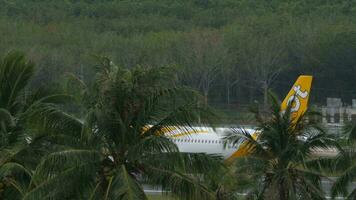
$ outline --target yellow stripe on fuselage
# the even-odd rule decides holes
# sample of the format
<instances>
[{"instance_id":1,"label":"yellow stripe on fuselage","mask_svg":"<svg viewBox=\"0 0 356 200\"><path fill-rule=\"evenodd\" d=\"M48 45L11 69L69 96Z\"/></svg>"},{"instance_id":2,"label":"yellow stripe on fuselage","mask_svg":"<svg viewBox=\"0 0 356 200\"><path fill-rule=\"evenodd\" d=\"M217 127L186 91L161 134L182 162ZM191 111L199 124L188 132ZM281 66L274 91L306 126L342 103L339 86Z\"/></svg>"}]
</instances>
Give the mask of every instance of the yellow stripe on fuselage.
<instances>
[{"instance_id":1,"label":"yellow stripe on fuselage","mask_svg":"<svg viewBox=\"0 0 356 200\"><path fill-rule=\"evenodd\" d=\"M180 133L169 135L170 137L175 138L188 135L197 134L205 134L210 132L208 131L197 131L191 130L193 131L187 131Z\"/></svg>"},{"instance_id":2,"label":"yellow stripe on fuselage","mask_svg":"<svg viewBox=\"0 0 356 200\"><path fill-rule=\"evenodd\" d=\"M160 135L164 134L163 135L170 132L177 130L177 127L173 126L166 126L168 127L164 127L154 133ZM142 134L149 130L152 127L148 125L147 125L143 127L142 130Z\"/></svg>"}]
</instances>

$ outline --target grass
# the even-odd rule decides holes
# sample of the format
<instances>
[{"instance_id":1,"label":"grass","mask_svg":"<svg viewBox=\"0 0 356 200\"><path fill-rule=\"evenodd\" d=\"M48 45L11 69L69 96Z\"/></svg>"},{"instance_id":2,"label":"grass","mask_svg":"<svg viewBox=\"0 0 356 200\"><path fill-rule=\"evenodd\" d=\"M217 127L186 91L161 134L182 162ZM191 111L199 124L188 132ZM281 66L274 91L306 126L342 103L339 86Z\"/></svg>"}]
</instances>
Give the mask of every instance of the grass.
<instances>
[{"instance_id":1,"label":"grass","mask_svg":"<svg viewBox=\"0 0 356 200\"><path fill-rule=\"evenodd\" d=\"M146 195L148 196L148 200L179 200L179 199L169 196L161 194L148 194L150 195ZM246 198L243 196L241 196L241 199L239 196L238 200L242 200Z\"/></svg>"},{"instance_id":2,"label":"grass","mask_svg":"<svg viewBox=\"0 0 356 200\"><path fill-rule=\"evenodd\" d=\"M149 194L151 195L147 195L149 200L179 200L177 199L166 195L158 194Z\"/></svg>"}]
</instances>

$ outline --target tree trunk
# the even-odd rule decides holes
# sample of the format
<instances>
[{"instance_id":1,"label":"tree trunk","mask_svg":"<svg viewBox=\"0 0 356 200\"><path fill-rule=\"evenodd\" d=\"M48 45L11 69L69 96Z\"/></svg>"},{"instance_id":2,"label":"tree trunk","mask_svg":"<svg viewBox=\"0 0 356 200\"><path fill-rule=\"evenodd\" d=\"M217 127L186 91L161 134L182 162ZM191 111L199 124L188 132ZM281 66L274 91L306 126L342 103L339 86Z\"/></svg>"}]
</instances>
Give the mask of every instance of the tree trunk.
<instances>
[{"instance_id":1,"label":"tree trunk","mask_svg":"<svg viewBox=\"0 0 356 200\"><path fill-rule=\"evenodd\" d=\"M249 95L249 104L252 104L254 100L254 87L253 89L252 85L251 83L248 87Z\"/></svg>"},{"instance_id":2,"label":"tree trunk","mask_svg":"<svg viewBox=\"0 0 356 200\"><path fill-rule=\"evenodd\" d=\"M287 200L286 194L287 194L285 190L284 183L283 182L279 184L279 192L280 200Z\"/></svg>"},{"instance_id":3,"label":"tree trunk","mask_svg":"<svg viewBox=\"0 0 356 200\"><path fill-rule=\"evenodd\" d=\"M0 182L0 199L4 199L4 198L5 184L2 182Z\"/></svg>"},{"instance_id":4,"label":"tree trunk","mask_svg":"<svg viewBox=\"0 0 356 200\"><path fill-rule=\"evenodd\" d=\"M263 92L264 104L263 104L265 112L268 108L268 86L267 81L263 81L262 86Z\"/></svg>"},{"instance_id":5,"label":"tree trunk","mask_svg":"<svg viewBox=\"0 0 356 200\"><path fill-rule=\"evenodd\" d=\"M226 90L227 96L227 105L229 109L230 107L230 87L228 84L226 89L228 90Z\"/></svg>"},{"instance_id":6,"label":"tree trunk","mask_svg":"<svg viewBox=\"0 0 356 200\"><path fill-rule=\"evenodd\" d=\"M199 111L198 120L198 124L201 124L201 115ZM200 104L200 100L198 100L198 106L197 104L198 108L199 109L201 105Z\"/></svg>"},{"instance_id":7,"label":"tree trunk","mask_svg":"<svg viewBox=\"0 0 356 200\"><path fill-rule=\"evenodd\" d=\"M207 106L208 104L208 91L204 91L204 105Z\"/></svg>"}]
</instances>

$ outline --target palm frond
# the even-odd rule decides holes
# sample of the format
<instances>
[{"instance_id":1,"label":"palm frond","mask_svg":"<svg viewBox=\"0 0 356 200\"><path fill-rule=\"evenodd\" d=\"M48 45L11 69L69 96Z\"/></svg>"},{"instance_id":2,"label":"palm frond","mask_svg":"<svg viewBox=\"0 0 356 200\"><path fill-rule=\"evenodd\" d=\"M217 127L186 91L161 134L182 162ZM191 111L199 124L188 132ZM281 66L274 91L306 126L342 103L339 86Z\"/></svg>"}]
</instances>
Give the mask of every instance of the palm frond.
<instances>
[{"instance_id":1,"label":"palm frond","mask_svg":"<svg viewBox=\"0 0 356 200\"><path fill-rule=\"evenodd\" d=\"M250 155L261 157L268 158L270 153L265 149L263 145L258 139L260 130L257 130L253 133L251 133L247 130L243 128L233 128L228 132L226 132L226 136L223 138L225 147L229 144L249 149L248 151L252 154ZM255 139L252 134L257 134Z\"/></svg>"},{"instance_id":2,"label":"palm frond","mask_svg":"<svg viewBox=\"0 0 356 200\"><path fill-rule=\"evenodd\" d=\"M22 165L18 163L12 162L7 162L0 167L0 180L8 185L9 185L14 188L15 191L21 195L23 195L27 189L28 186L32 177L32 173Z\"/></svg>"},{"instance_id":3,"label":"palm frond","mask_svg":"<svg viewBox=\"0 0 356 200\"><path fill-rule=\"evenodd\" d=\"M34 64L27 61L22 53L18 52L10 52L5 56L0 64L0 107L8 109L12 113L16 113L18 104L17 99L19 95L23 90L28 83L30 79L34 73Z\"/></svg>"},{"instance_id":4,"label":"palm frond","mask_svg":"<svg viewBox=\"0 0 356 200\"><path fill-rule=\"evenodd\" d=\"M186 174L208 174L208 172L213 172L217 170L222 167L222 158L217 155L209 155L202 153L194 153L172 152L165 152L167 153L151 154L147 155L143 157L139 160L144 166L146 165L153 166L157 168L164 169L179 171Z\"/></svg>"},{"instance_id":5,"label":"palm frond","mask_svg":"<svg viewBox=\"0 0 356 200\"><path fill-rule=\"evenodd\" d=\"M160 154L163 152L178 152L178 149L176 145L170 139L165 136L161 135L153 135L142 138L137 144L136 144L131 147L130 150L128 157L130 158L139 159L143 155L148 156L151 154Z\"/></svg>"},{"instance_id":6,"label":"palm frond","mask_svg":"<svg viewBox=\"0 0 356 200\"><path fill-rule=\"evenodd\" d=\"M314 132L314 133L306 135L306 140L307 141L303 142L303 149L307 151L309 153L308 151L315 149L326 149L339 148L338 144L337 143L334 139L329 137L325 134L322 134L318 132Z\"/></svg>"},{"instance_id":7,"label":"palm frond","mask_svg":"<svg viewBox=\"0 0 356 200\"><path fill-rule=\"evenodd\" d=\"M27 122L31 128L37 129L37 132L42 133L44 132L49 134L52 133L64 133L72 135L80 135L82 130L83 123L75 117L66 113L53 104L45 104L41 103L34 107L25 114L26 116Z\"/></svg>"},{"instance_id":8,"label":"palm frond","mask_svg":"<svg viewBox=\"0 0 356 200\"><path fill-rule=\"evenodd\" d=\"M172 194L180 198L189 200L190 199L194 200L195 199L213 199L214 195L213 191L209 190L203 183L204 182L198 178L200 177L195 177L191 175L187 175L176 171L161 169L154 167L146 168L146 173L144 174L147 179L148 183L155 184L160 183L164 191L168 191Z\"/></svg>"},{"instance_id":9,"label":"palm frond","mask_svg":"<svg viewBox=\"0 0 356 200\"><path fill-rule=\"evenodd\" d=\"M354 165L344 171L338 178L332 187L331 192L332 190L332 197L336 197L339 194L341 194L346 197L348 196L348 186L352 181L356 179L356 166Z\"/></svg>"},{"instance_id":10,"label":"palm frond","mask_svg":"<svg viewBox=\"0 0 356 200\"><path fill-rule=\"evenodd\" d=\"M6 141L8 141L0 147L0 165L10 161L14 161L17 155L21 152L28 147L26 139L28 135L23 132L19 131L18 132L12 133L11 134L7 133L2 136L7 137L5 138L1 138Z\"/></svg>"},{"instance_id":11,"label":"palm frond","mask_svg":"<svg viewBox=\"0 0 356 200\"><path fill-rule=\"evenodd\" d=\"M147 198L143 190L143 189L134 177L129 173L124 165L123 165L119 167L118 168L116 172L113 176L109 178L109 183L106 189L104 197L101 199L106 200L110 199L117 200L143 200L147 199Z\"/></svg>"},{"instance_id":12,"label":"palm frond","mask_svg":"<svg viewBox=\"0 0 356 200\"><path fill-rule=\"evenodd\" d=\"M149 123L160 121L171 112L172 112L173 108L181 106L181 104L187 102L186 99L189 98L189 103L193 99L195 99L197 94L190 90L183 87L171 87L167 88L156 88L143 99L144 103L144 107L138 114L134 121L135 126L139 127L145 126Z\"/></svg>"},{"instance_id":13,"label":"palm frond","mask_svg":"<svg viewBox=\"0 0 356 200\"><path fill-rule=\"evenodd\" d=\"M23 174L29 177L32 177L32 173L22 165L21 165L18 163L10 162L4 163L6 164L1 165L0 170L0 177L5 177L9 175L19 174Z\"/></svg>"},{"instance_id":14,"label":"palm frond","mask_svg":"<svg viewBox=\"0 0 356 200\"><path fill-rule=\"evenodd\" d=\"M335 167L335 158L330 158L318 157L320 158L306 160L305 163L306 168L317 171L324 171L332 173L334 173L336 172Z\"/></svg>"},{"instance_id":15,"label":"palm frond","mask_svg":"<svg viewBox=\"0 0 356 200\"><path fill-rule=\"evenodd\" d=\"M183 131L187 131L187 129L194 129L194 122L197 123L200 119L204 119L208 120L214 117L214 115L209 108L205 109L200 106L195 102L188 102L184 104L174 108L165 113L161 113L159 118L153 119L151 128L145 132L148 134L159 134L161 130L166 130L173 126L177 128L183 129ZM213 122L208 122L211 123Z\"/></svg>"},{"instance_id":16,"label":"palm frond","mask_svg":"<svg viewBox=\"0 0 356 200\"><path fill-rule=\"evenodd\" d=\"M55 173L51 174L48 178L40 180L37 174L33 174L37 179L38 184L32 183L31 187L28 192L24 196L23 200L47 199L51 199L72 198L76 199L77 197L82 195L83 188L86 188L91 181L94 181L92 168L91 164L87 163L81 163L81 164L64 169L60 172Z\"/></svg>"},{"instance_id":17,"label":"palm frond","mask_svg":"<svg viewBox=\"0 0 356 200\"><path fill-rule=\"evenodd\" d=\"M347 195L347 200L352 200L356 199L356 187L355 190L354 188L348 196Z\"/></svg>"},{"instance_id":18,"label":"palm frond","mask_svg":"<svg viewBox=\"0 0 356 200\"><path fill-rule=\"evenodd\" d=\"M51 177L56 174L66 170L66 168L71 168L74 166L80 166L84 164L90 164L93 166L97 165L100 161L100 155L97 151L93 150L77 149L69 149L64 151L56 152L52 153L45 157L42 161L37 167L34 173L33 178L33 182L41 183L41 180L45 180Z\"/></svg>"},{"instance_id":19,"label":"palm frond","mask_svg":"<svg viewBox=\"0 0 356 200\"><path fill-rule=\"evenodd\" d=\"M15 124L14 118L11 113L7 110L2 108L0 108L0 122L2 123L1 126L14 126ZM6 127L2 127L0 130L1 132L3 128L7 128Z\"/></svg>"},{"instance_id":20,"label":"palm frond","mask_svg":"<svg viewBox=\"0 0 356 200\"><path fill-rule=\"evenodd\" d=\"M347 135L348 142L352 143L356 141L356 124L348 123L344 126L344 128L343 133Z\"/></svg>"}]
</instances>

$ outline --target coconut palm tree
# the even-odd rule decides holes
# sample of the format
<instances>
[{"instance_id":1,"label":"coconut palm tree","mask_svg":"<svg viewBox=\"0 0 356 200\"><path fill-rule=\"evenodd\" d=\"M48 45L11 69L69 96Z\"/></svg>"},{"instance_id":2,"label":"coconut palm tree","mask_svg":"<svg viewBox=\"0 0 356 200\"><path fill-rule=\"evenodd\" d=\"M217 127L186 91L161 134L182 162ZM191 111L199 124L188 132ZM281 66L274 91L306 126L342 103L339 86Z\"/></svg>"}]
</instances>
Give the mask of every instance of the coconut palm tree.
<instances>
[{"instance_id":1,"label":"coconut palm tree","mask_svg":"<svg viewBox=\"0 0 356 200\"><path fill-rule=\"evenodd\" d=\"M159 186L163 191L184 199L213 198L213 194L204 184L204 173L220 167L219 157L202 154L179 153L177 147L166 135L167 131L176 129L187 130L199 119L203 120L212 115L208 110L200 107L197 100L199 96L192 90L176 85L176 78L171 67L155 68L147 68L137 67L131 70L115 65L108 58L100 58L100 63L93 88L89 87L82 80L77 80L77 84L80 88L82 100L85 109L83 119L71 121L72 116L59 115L55 112L49 111L52 115L46 118L51 121L56 121L62 125L69 124L70 129L74 127L82 127L76 131L62 132L68 145L63 150L49 154L37 167L33 174L30 188L24 196L24 199L38 199L42 197L58 199L147 199L142 186L143 183ZM42 110L39 115L47 112Z\"/></svg>"},{"instance_id":2,"label":"coconut palm tree","mask_svg":"<svg viewBox=\"0 0 356 200\"><path fill-rule=\"evenodd\" d=\"M356 180L356 125L351 123L346 125L344 131L347 136L347 141L345 146L341 149L340 149L339 153L335 159L321 160L328 164L333 173L340 175L335 182L332 188L332 196L333 198L338 195L342 195L348 199L352 200L356 199L356 188L353 188L350 192L348 189L350 184Z\"/></svg>"},{"instance_id":3,"label":"coconut palm tree","mask_svg":"<svg viewBox=\"0 0 356 200\"><path fill-rule=\"evenodd\" d=\"M40 158L46 151L42 144L41 133L30 127L30 122L37 118L34 114L44 107L55 109L56 103L64 102L69 97L66 95L53 93L42 89L38 89L30 92L28 89L29 84L34 75L35 70L35 66L32 62L28 61L22 53L18 52L9 52L0 62L0 198L14 198L23 191L23 187L28 184L31 177L31 168L37 165ZM20 182L22 184L15 184Z\"/></svg>"},{"instance_id":4,"label":"coconut palm tree","mask_svg":"<svg viewBox=\"0 0 356 200\"><path fill-rule=\"evenodd\" d=\"M249 195L250 198L254 197L258 199L278 199L282 200L291 199L324 199L324 195L320 183L322 175L318 172L307 167L308 163L313 161L312 151L316 148L326 148L333 145L334 141L326 135L322 128L319 127L315 120L307 120L307 117L315 113L308 112L294 122L291 116L291 109L289 108L283 113L280 107L280 104L275 96L271 95L271 102L270 113L266 116L261 114L258 109L254 109L254 113L256 117L258 138L256 140L248 133L242 129L233 129L232 133L226 137L227 141L236 144L244 140L251 152L245 159L247 163L254 163L258 165L250 165L248 170L252 178L261 177L254 181L258 181L258 193L251 192L256 195ZM247 171L240 171L241 174Z\"/></svg>"}]
</instances>

